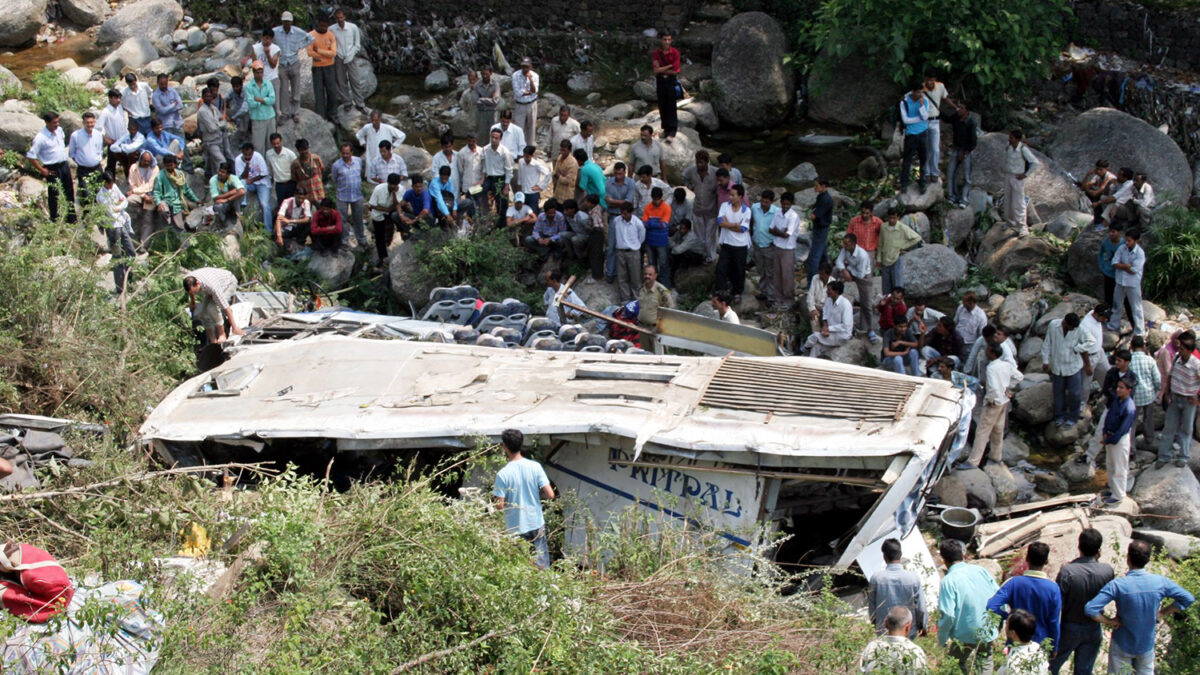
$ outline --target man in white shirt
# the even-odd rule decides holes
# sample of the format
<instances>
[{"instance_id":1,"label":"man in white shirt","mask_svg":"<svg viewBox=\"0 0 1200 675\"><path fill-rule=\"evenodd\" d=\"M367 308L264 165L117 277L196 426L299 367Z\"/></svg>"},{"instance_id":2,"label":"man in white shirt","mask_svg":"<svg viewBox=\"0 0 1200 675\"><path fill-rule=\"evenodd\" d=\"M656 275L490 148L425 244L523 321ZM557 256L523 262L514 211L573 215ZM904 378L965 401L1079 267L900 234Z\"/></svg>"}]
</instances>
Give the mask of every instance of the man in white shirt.
<instances>
[{"instance_id":1,"label":"man in white shirt","mask_svg":"<svg viewBox=\"0 0 1200 675\"><path fill-rule=\"evenodd\" d=\"M1109 361L1103 346L1104 341L1103 337L1104 325L1109 321L1111 310L1109 305L1102 303L1095 307L1093 311L1082 317L1079 329L1089 338L1090 348L1088 354L1092 369L1092 373L1085 372L1081 379L1081 407L1086 404L1091 394L1093 382L1098 382L1102 386L1106 375L1110 367Z\"/></svg>"},{"instance_id":2,"label":"man in white shirt","mask_svg":"<svg viewBox=\"0 0 1200 675\"><path fill-rule=\"evenodd\" d=\"M274 212L271 206L272 175L264 157L255 150L252 143L247 142L242 145L240 154L235 158L234 166L235 172L245 187L247 194L242 201L243 209L250 194L255 194L260 208L260 216L269 237L273 235L274 220L271 216Z\"/></svg>"},{"instance_id":3,"label":"man in white shirt","mask_svg":"<svg viewBox=\"0 0 1200 675\"><path fill-rule=\"evenodd\" d=\"M276 113L279 113L281 97L279 95L279 65L281 50L274 42L275 35L273 29L267 28L262 31L259 42L252 45L252 61L259 61L263 66L263 81L270 81L277 94L274 105Z\"/></svg>"},{"instance_id":4,"label":"man in white shirt","mask_svg":"<svg viewBox=\"0 0 1200 675\"><path fill-rule=\"evenodd\" d=\"M858 293L860 311L859 318L859 328L867 334L870 342L875 343L880 340L873 328L873 309L876 301L873 296L872 269L873 264L869 253L857 244L857 235L848 232L843 238L842 249L835 261L834 268L834 276L845 281L855 283Z\"/></svg>"},{"instance_id":5,"label":"man in white shirt","mask_svg":"<svg viewBox=\"0 0 1200 675\"><path fill-rule=\"evenodd\" d=\"M374 109L370 114L370 122L359 130L356 135L357 142L365 149L365 165L370 167L379 156L379 143L386 140L395 146L403 143L407 135L393 126L382 122L382 113Z\"/></svg>"},{"instance_id":6,"label":"man in white shirt","mask_svg":"<svg viewBox=\"0 0 1200 675\"><path fill-rule=\"evenodd\" d=\"M647 166L643 165L637 169L637 173L634 183L635 192L633 201L635 213L641 213L645 206L652 201L651 192L656 187L662 189L665 195L670 192L670 186L662 180L652 177L652 170L647 170Z\"/></svg>"},{"instance_id":7,"label":"man in white shirt","mask_svg":"<svg viewBox=\"0 0 1200 675\"><path fill-rule=\"evenodd\" d=\"M97 125L103 135L104 144L106 148L110 146L127 133L128 116L121 104L122 94L115 88L107 91L108 104L100 113L97 120ZM105 170L113 172L116 176L116 168L119 162L128 172L128 167L132 162L127 163L120 161L124 158L121 154L109 151L105 166Z\"/></svg>"},{"instance_id":8,"label":"man in white shirt","mask_svg":"<svg viewBox=\"0 0 1200 675\"><path fill-rule=\"evenodd\" d=\"M454 165L461 181L456 183L463 195L473 199L477 210L481 214L487 211L487 196L482 188L484 179L483 166L483 147L478 145L476 135L472 132L467 135L466 144L455 153Z\"/></svg>"},{"instance_id":9,"label":"man in white shirt","mask_svg":"<svg viewBox=\"0 0 1200 675\"><path fill-rule=\"evenodd\" d=\"M507 207L504 218L504 223L505 227L512 228L515 234L516 239L519 245L521 228L525 226L531 226L536 222L537 217L532 208L526 204L526 198L524 194L520 192L516 192L513 197L512 205Z\"/></svg>"},{"instance_id":10,"label":"man in white shirt","mask_svg":"<svg viewBox=\"0 0 1200 675\"><path fill-rule=\"evenodd\" d=\"M1134 334L1145 337L1147 333L1144 316L1141 286L1146 258L1146 254L1139 244L1141 233L1136 227L1126 231L1124 237L1124 245L1118 247L1112 262L1115 274L1114 299L1115 315L1109 320L1108 328L1117 333L1120 329L1122 308L1128 307L1131 312L1130 320L1133 325Z\"/></svg>"},{"instance_id":11,"label":"man in white shirt","mask_svg":"<svg viewBox=\"0 0 1200 675\"><path fill-rule=\"evenodd\" d=\"M1040 354L1045 368L1050 373L1053 391L1054 425L1072 427L1077 423L1080 415L1082 397L1081 393L1082 377L1086 371L1091 371L1090 356L1092 349L1091 338L1079 328L1081 319L1074 313L1068 313L1064 318L1053 320L1048 325Z\"/></svg>"},{"instance_id":12,"label":"man in white shirt","mask_svg":"<svg viewBox=\"0 0 1200 675\"><path fill-rule=\"evenodd\" d=\"M121 90L121 103L130 118L138 124L139 132L144 135L150 132L151 111L150 104L150 87L139 82L133 73L127 73L124 77L126 84Z\"/></svg>"},{"instance_id":13,"label":"man in white shirt","mask_svg":"<svg viewBox=\"0 0 1200 675\"><path fill-rule=\"evenodd\" d=\"M460 192L462 187L461 176L455 161L456 155L454 148L454 137L452 133L446 132L440 139L441 150L432 157L428 178L432 180L438 177L442 166L448 166L451 170L450 181L458 187Z\"/></svg>"},{"instance_id":14,"label":"man in white shirt","mask_svg":"<svg viewBox=\"0 0 1200 675\"><path fill-rule=\"evenodd\" d=\"M731 304L733 300L732 295L727 291L717 291L712 294L710 301L712 306L717 313L719 320L740 326L740 319L736 312L732 309Z\"/></svg>"},{"instance_id":15,"label":"man in white shirt","mask_svg":"<svg viewBox=\"0 0 1200 675\"><path fill-rule=\"evenodd\" d=\"M740 184L730 186L730 200L721 204L718 214L717 225L719 229L718 241L719 249L716 272L716 290L730 290L735 304L739 303L745 286L746 266L751 240L750 228L751 224L751 208L744 203L744 187Z\"/></svg>"},{"instance_id":16,"label":"man in white shirt","mask_svg":"<svg viewBox=\"0 0 1200 675\"><path fill-rule=\"evenodd\" d=\"M351 75L351 65L362 49L362 37L360 29L353 23L346 21L345 11L339 7L334 13L333 17L335 22L329 29L336 37L337 56L335 62L335 75L338 99L345 105L351 105L361 110L364 106L364 96L357 83Z\"/></svg>"},{"instance_id":17,"label":"man in white shirt","mask_svg":"<svg viewBox=\"0 0 1200 675\"><path fill-rule=\"evenodd\" d=\"M989 443L990 447L989 460L996 462L1002 462L1003 440L1011 390L1022 381L1023 377L1016 365L1005 359L1003 350L999 344L988 344L985 351L988 362L985 371L985 385L984 406L979 418L974 443L967 462L970 466L979 466Z\"/></svg>"},{"instance_id":18,"label":"man in white shirt","mask_svg":"<svg viewBox=\"0 0 1200 675\"><path fill-rule=\"evenodd\" d=\"M584 150L587 154L588 160L594 162L594 149L595 145L594 124L590 121L584 121L580 123L580 131L570 139L573 150L580 149Z\"/></svg>"},{"instance_id":19,"label":"man in white shirt","mask_svg":"<svg viewBox=\"0 0 1200 675\"><path fill-rule=\"evenodd\" d=\"M844 282L832 278L826 286L826 299L821 311L820 327L807 338L802 350L806 355L816 358L822 357L848 342L853 332L853 306L844 295Z\"/></svg>"},{"instance_id":20,"label":"man in white shirt","mask_svg":"<svg viewBox=\"0 0 1200 675\"><path fill-rule=\"evenodd\" d=\"M554 300L563 287L561 269L552 269L546 273L546 281L547 287L543 295L543 303L545 307L546 317L552 321L556 326L562 325L564 316L568 321L575 321L583 316L580 312L566 307L561 307L555 304ZM568 289L562 300L583 307L587 306L573 289Z\"/></svg>"},{"instance_id":21,"label":"man in white shirt","mask_svg":"<svg viewBox=\"0 0 1200 675\"><path fill-rule=\"evenodd\" d=\"M514 161L513 156L501 141L503 131L496 128L492 128L490 142L483 150L482 157L482 168L484 176L482 187L484 194L493 198L497 217L507 212L508 204L507 198L510 192L510 183L512 179ZM486 207L482 210L486 212Z\"/></svg>"},{"instance_id":22,"label":"man in white shirt","mask_svg":"<svg viewBox=\"0 0 1200 675\"><path fill-rule=\"evenodd\" d=\"M97 191L96 203L105 208L106 219L103 224L109 248L114 262L113 278L117 296L124 292L128 268L128 261L133 259L136 253L132 238L132 226L130 217L127 212L128 201L124 193L115 183L115 177L112 172L106 170L102 175L102 186Z\"/></svg>"},{"instance_id":23,"label":"man in white shirt","mask_svg":"<svg viewBox=\"0 0 1200 675\"><path fill-rule=\"evenodd\" d=\"M651 175L657 178L666 175L666 168L663 150L661 143L653 138L653 128L649 125L643 125L640 130L640 136L639 141L631 145L630 165L639 171L643 167L648 165L651 169Z\"/></svg>"},{"instance_id":24,"label":"man in white shirt","mask_svg":"<svg viewBox=\"0 0 1200 675\"><path fill-rule=\"evenodd\" d=\"M64 133L59 124L59 114L50 111L42 116L45 125L35 136L26 157L30 160L33 167L47 184L50 217L53 221L58 219L58 203L60 192L65 200L67 211L67 222L73 225L76 221L74 202L74 186L69 165Z\"/></svg>"},{"instance_id":25,"label":"man in white shirt","mask_svg":"<svg viewBox=\"0 0 1200 675\"><path fill-rule=\"evenodd\" d=\"M368 165L366 178L371 190L377 185L386 182L388 176L394 173L401 176L401 190L407 190L410 186L407 182L409 178L407 166L403 158L393 151L393 145L388 141L380 141L376 159Z\"/></svg>"},{"instance_id":26,"label":"man in white shirt","mask_svg":"<svg viewBox=\"0 0 1200 675\"><path fill-rule=\"evenodd\" d=\"M563 140L570 141L581 132L581 124L571 116L570 106L562 105L559 110L557 116L551 119L550 126L550 144L547 155L552 155L560 147Z\"/></svg>"},{"instance_id":27,"label":"man in white shirt","mask_svg":"<svg viewBox=\"0 0 1200 675\"><path fill-rule=\"evenodd\" d=\"M973 292L969 291L963 294L960 305L956 310L954 317L956 329L964 345L972 345L982 333L983 328L988 324L987 313L978 304L978 296Z\"/></svg>"},{"instance_id":28,"label":"man in white shirt","mask_svg":"<svg viewBox=\"0 0 1200 675\"><path fill-rule=\"evenodd\" d=\"M1009 142L1005 149L1004 170L1006 176L1004 202L1005 220L1019 229L1019 236L1027 236L1029 232L1026 218L1027 210L1024 182L1028 175L1036 169L1040 163L1023 141L1024 133L1019 129L1014 129L1009 132Z\"/></svg>"},{"instance_id":29,"label":"man in white shirt","mask_svg":"<svg viewBox=\"0 0 1200 675\"><path fill-rule=\"evenodd\" d=\"M269 136L269 147L265 155L265 159L270 168L271 176L275 190L275 204L281 204L286 199L294 196L296 188L291 172L292 163L298 158L296 152L284 146L281 134L275 133Z\"/></svg>"},{"instance_id":30,"label":"man in white shirt","mask_svg":"<svg viewBox=\"0 0 1200 675\"><path fill-rule=\"evenodd\" d=\"M281 25L274 27L274 41L279 47L281 51L279 62L279 79L272 84L277 95L277 114L284 118L290 117L297 123L300 104L300 69L299 52L307 48L315 40L311 34L293 26L294 17L290 11L286 11L281 14Z\"/></svg>"},{"instance_id":31,"label":"man in white shirt","mask_svg":"<svg viewBox=\"0 0 1200 675\"><path fill-rule=\"evenodd\" d=\"M1107 205L1103 212L1102 218L1106 226L1116 220L1125 221L1127 227L1133 224L1143 224L1147 222L1156 203L1153 187L1147 181L1144 173L1135 174L1131 169L1124 167L1118 171L1117 188L1113 194L1098 199L1097 205Z\"/></svg>"},{"instance_id":32,"label":"man in white shirt","mask_svg":"<svg viewBox=\"0 0 1200 675\"><path fill-rule=\"evenodd\" d=\"M862 675L925 675L928 671L926 658L922 649L910 640L908 636L912 630L913 622L912 612L906 606L898 605L889 610L884 621L884 627L886 634L868 643L860 657L858 672Z\"/></svg>"},{"instance_id":33,"label":"man in white shirt","mask_svg":"<svg viewBox=\"0 0 1200 675\"><path fill-rule=\"evenodd\" d=\"M526 136L523 129L513 122L514 117L512 111L507 110L500 113L500 121L491 127L491 131L501 130L501 144L508 149L513 158L517 158L522 155L526 144Z\"/></svg>"},{"instance_id":34,"label":"man in white shirt","mask_svg":"<svg viewBox=\"0 0 1200 675\"><path fill-rule=\"evenodd\" d=\"M388 178L386 182L375 186L368 200L367 207L371 216L377 256L376 267L381 267L387 263L388 250L394 238L396 229L400 224L400 209L401 195L399 191L400 178L397 174Z\"/></svg>"},{"instance_id":35,"label":"man in white shirt","mask_svg":"<svg viewBox=\"0 0 1200 675\"><path fill-rule=\"evenodd\" d=\"M773 218L769 230L772 237L771 255L773 264L770 274L773 281L772 287L775 292L774 304L779 307L786 310L793 304L795 291L795 250L800 214L793 209L794 197L793 192L784 192L780 199L780 213Z\"/></svg>"},{"instance_id":36,"label":"man in white shirt","mask_svg":"<svg viewBox=\"0 0 1200 675\"><path fill-rule=\"evenodd\" d=\"M636 298L637 282L641 276L641 249L645 239L645 228L642 220L635 216L632 203L626 202L621 206L620 215L611 221L616 247L616 274L620 301L624 303Z\"/></svg>"},{"instance_id":37,"label":"man in white shirt","mask_svg":"<svg viewBox=\"0 0 1200 675\"><path fill-rule=\"evenodd\" d=\"M810 325L820 325L821 313L827 296L826 289L832 278L832 265L825 259L819 266L818 273L810 282L806 297L807 307L810 318Z\"/></svg>"},{"instance_id":38,"label":"man in white shirt","mask_svg":"<svg viewBox=\"0 0 1200 675\"><path fill-rule=\"evenodd\" d=\"M516 188L524 194L527 205L536 213L540 213L539 205L543 194L549 189L550 181L550 169L545 163L534 158L536 148L532 145L526 145L517 163L516 178Z\"/></svg>"},{"instance_id":39,"label":"man in white shirt","mask_svg":"<svg viewBox=\"0 0 1200 675\"><path fill-rule=\"evenodd\" d=\"M76 165L76 176L81 202L89 192L86 182L88 175L95 175L94 180L98 180L103 158L104 141L102 132L96 128L97 124L96 115L89 111L82 115L83 126L72 133L69 140L68 149L68 156Z\"/></svg>"},{"instance_id":40,"label":"man in white shirt","mask_svg":"<svg viewBox=\"0 0 1200 675\"><path fill-rule=\"evenodd\" d=\"M540 91L540 77L532 68L532 61L530 57L524 57L521 62L521 68L513 73L511 81L514 100L513 122L523 131L524 137L529 143L536 142L537 101ZM520 146L524 147L524 141Z\"/></svg>"},{"instance_id":41,"label":"man in white shirt","mask_svg":"<svg viewBox=\"0 0 1200 675\"><path fill-rule=\"evenodd\" d=\"M927 306L927 299L921 298L915 298L912 305L907 309L906 316L911 323L915 321L914 326L924 333L928 333L928 327L931 326L946 314Z\"/></svg>"}]
</instances>

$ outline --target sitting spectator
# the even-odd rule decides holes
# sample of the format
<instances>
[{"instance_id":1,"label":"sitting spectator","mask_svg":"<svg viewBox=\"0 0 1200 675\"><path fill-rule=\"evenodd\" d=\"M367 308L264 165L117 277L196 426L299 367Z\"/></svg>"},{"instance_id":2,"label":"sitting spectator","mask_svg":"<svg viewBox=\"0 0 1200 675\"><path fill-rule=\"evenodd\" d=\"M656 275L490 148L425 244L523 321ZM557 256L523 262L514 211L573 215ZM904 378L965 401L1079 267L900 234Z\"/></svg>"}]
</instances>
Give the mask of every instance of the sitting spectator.
<instances>
[{"instance_id":1,"label":"sitting spectator","mask_svg":"<svg viewBox=\"0 0 1200 675\"><path fill-rule=\"evenodd\" d=\"M923 333L927 333L930 327L946 314L928 306L928 301L924 298L912 298L912 303L907 312L906 315L910 322L914 324L916 329Z\"/></svg>"},{"instance_id":2,"label":"sitting spectator","mask_svg":"<svg viewBox=\"0 0 1200 675\"><path fill-rule=\"evenodd\" d=\"M811 279L807 295L807 304L812 325L818 325L826 296L827 286L832 277L832 265L825 259L820 265L817 274Z\"/></svg>"},{"instance_id":3,"label":"sitting spectator","mask_svg":"<svg viewBox=\"0 0 1200 675\"><path fill-rule=\"evenodd\" d=\"M1100 199L1099 204L1106 206L1102 216L1105 226L1117 221L1123 222L1128 226L1147 222L1156 203L1153 188L1146 180L1145 174L1134 174L1133 170L1123 166L1118 173L1118 185L1113 193Z\"/></svg>"},{"instance_id":4,"label":"sitting spectator","mask_svg":"<svg viewBox=\"0 0 1200 675\"><path fill-rule=\"evenodd\" d=\"M285 241L295 241L299 247L303 247L310 232L314 208L308 197L307 188L301 187L296 189L292 197L286 198L281 205L276 215L274 231L276 243L281 247L285 247Z\"/></svg>"},{"instance_id":5,"label":"sitting spectator","mask_svg":"<svg viewBox=\"0 0 1200 675\"><path fill-rule=\"evenodd\" d=\"M997 672L997 675L1049 675L1049 666L1047 656L1040 643L1034 641L1039 623L1033 614L1024 610L1016 610L1008 618L1006 625L1006 637L1013 644L1009 649L1005 662Z\"/></svg>"},{"instance_id":6,"label":"sitting spectator","mask_svg":"<svg viewBox=\"0 0 1200 675\"><path fill-rule=\"evenodd\" d=\"M818 358L847 343L853 334L853 308L850 302L844 295L844 283L839 280L831 280L826 287L827 297L822 307L819 329L813 332L805 342L803 350L807 355Z\"/></svg>"},{"instance_id":7,"label":"sitting spectator","mask_svg":"<svg viewBox=\"0 0 1200 675\"><path fill-rule=\"evenodd\" d=\"M238 224L240 204L246 193L245 187L240 178L233 174L233 168L227 161L219 166L215 175L210 178L209 185L209 192L213 201L214 225L220 228L228 228Z\"/></svg>"},{"instance_id":8,"label":"sitting spectator","mask_svg":"<svg viewBox=\"0 0 1200 675\"><path fill-rule=\"evenodd\" d=\"M547 272L545 279L547 287L543 295L543 303L545 307L546 317L552 321L556 326L561 325L564 317L569 321L574 321L584 316L579 311L563 306L560 312L560 306L554 303L563 286L561 269L553 269ZM573 289L568 289L562 300L581 307L586 307L585 303ZM552 197L547 203L554 201Z\"/></svg>"},{"instance_id":9,"label":"sitting spectator","mask_svg":"<svg viewBox=\"0 0 1200 675\"><path fill-rule=\"evenodd\" d=\"M537 217L532 208L525 204L525 195L521 192L516 192L513 197L513 201L512 205L507 207L505 217L505 223L506 227L513 228L514 238L519 243L521 228L527 225L531 227L536 222Z\"/></svg>"},{"instance_id":10,"label":"sitting spectator","mask_svg":"<svg viewBox=\"0 0 1200 675\"><path fill-rule=\"evenodd\" d=\"M732 295L727 291L715 291L711 297L711 304L718 315L718 319L722 321L734 324L740 324L740 320L737 314L731 307L732 301Z\"/></svg>"},{"instance_id":11,"label":"sitting spectator","mask_svg":"<svg viewBox=\"0 0 1200 675\"><path fill-rule=\"evenodd\" d=\"M678 229L672 240L670 267L677 274L690 267L703 266L705 259L705 251L704 244L693 231L691 221L684 218L678 225Z\"/></svg>"},{"instance_id":12,"label":"sitting spectator","mask_svg":"<svg viewBox=\"0 0 1200 675\"><path fill-rule=\"evenodd\" d=\"M921 350L922 357L927 361L927 370L934 366L934 360L944 357L950 358L954 361L956 369L962 363L960 355L963 351L962 339L956 329L955 322L949 317L943 316L933 324L933 328L926 334L925 345Z\"/></svg>"},{"instance_id":13,"label":"sitting spectator","mask_svg":"<svg viewBox=\"0 0 1200 675\"><path fill-rule=\"evenodd\" d=\"M198 200L187 181L187 175L177 169L177 161L174 155L168 155L162 158L162 166L156 179L153 191L153 199L166 227L174 227L177 232L185 231L186 216Z\"/></svg>"},{"instance_id":14,"label":"sitting spectator","mask_svg":"<svg viewBox=\"0 0 1200 675\"><path fill-rule=\"evenodd\" d=\"M404 238L408 237L412 230L418 227L428 228L432 226L434 222L432 197L426 188L423 176L418 174L411 177L412 187L405 192L402 198L400 217L400 229Z\"/></svg>"},{"instance_id":15,"label":"sitting spectator","mask_svg":"<svg viewBox=\"0 0 1200 675\"><path fill-rule=\"evenodd\" d=\"M924 651L908 637L913 629L913 614L906 606L895 606L888 611L883 621L886 634L870 642L861 655L859 665L859 673L866 675L925 675L929 672Z\"/></svg>"},{"instance_id":16,"label":"sitting spectator","mask_svg":"<svg viewBox=\"0 0 1200 675\"><path fill-rule=\"evenodd\" d=\"M587 258L587 245L591 228L591 220L587 213L579 209L578 202L572 197L560 203L563 214L568 230L564 235L564 246L570 255L581 261L586 262Z\"/></svg>"},{"instance_id":17,"label":"sitting spectator","mask_svg":"<svg viewBox=\"0 0 1200 675\"><path fill-rule=\"evenodd\" d=\"M1102 219L1101 215L1104 207L1100 202L1102 198L1111 194L1117 178L1109 169L1109 162L1103 158L1096 161L1094 168L1088 171L1085 175L1080 185L1091 204L1094 219L1093 223L1099 224Z\"/></svg>"},{"instance_id":18,"label":"sitting spectator","mask_svg":"<svg viewBox=\"0 0 1200 675\"><path fill-rule=\"evenodd\" d=\"M0 597L6 610L13 615L30 623L43 624L67 609L74 594L74 588L65 570L49 553L35 546L9 541L0 552Z\"/></svg>"},{"instance_id":19,"label":"sitting spectator","mask_svg":"<svg viewBox=\"0 0 1200 675\"><path fill-rule=\"evenodd\" d=\"M915 376L919 375L920 359L920 350L923 340L921 335L912 331L905 316L901 314L892 327L888 328L883 334L882 361L884 366L890 368L897 373Z\"/></svg>"},{"instance_id":20,"label":"sitting spectator","mask_svg":"<svg viewBox=\"0 0 1200 675\"><path fill-rule=\"evenodd\" d=\"M566 220L559 210L558 202L552 196L542 207L542 212L536 218L532 233L524 239L525 247L538 256L539 263L544 262L548 256L561 257L562 248L568 232Z\"/></svg>"},{"instance_id":21,"label":"sitting spectator","mask_svg":"<svg viewBox=\"0 0 1200 675\"><path fill-rule=\"evenodd\" d=\"M344 227L341 215L332 198L324 197L321 201L315 214L312 218L311 233L313 250L322 255L327 255L339 252L343 239Z\"/></svg>"},{"instance_id":22,"label":"sitting spectator","mask_svg":"<svg viewBox=\"0 0 1200 675\"><path fill-rule=\"evenodd\" d=\"M901 321L907 323L907 307L904 300L904 289L900 287L893 287L880 301L876 307L879 314L879 326L881 331L887 331Z\"/></svg>"}]
</instances>

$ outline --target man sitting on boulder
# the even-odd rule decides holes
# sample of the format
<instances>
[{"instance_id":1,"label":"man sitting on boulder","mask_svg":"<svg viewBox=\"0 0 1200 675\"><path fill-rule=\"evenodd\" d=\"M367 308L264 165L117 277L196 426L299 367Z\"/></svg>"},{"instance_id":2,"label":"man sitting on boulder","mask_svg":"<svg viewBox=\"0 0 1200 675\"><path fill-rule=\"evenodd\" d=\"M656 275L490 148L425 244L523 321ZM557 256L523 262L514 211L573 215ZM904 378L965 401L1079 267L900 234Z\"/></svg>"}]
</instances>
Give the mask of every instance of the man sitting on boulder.
<instances>
[{"instance_id":1,"label":"man sitting on boulder","mask_svg":"<svg viewBox=\"0 0 1200 675\"><path fill-rule=\"evenodd\" d=\"M313 250L320 255L325 256L338 253L343 240L344 226L342 218L332 198L326 197L321 200L313 218L310 230Z\"/></svg>"},{"instance_id":2,"label":"man sitting on boulder","mask_svg":"<svg viewBox=\"0 0 1200 675\"><path fill-rule=\"evenodd\" d=\"M831 280L826 287L827 298L822 306L820 328L808 337L803 347L804 354L818 359L848 342L852 336L854 327L853 308L850 302L844 295L844 282L837 280Z\"/></svg>"},{"instance_id":3,"label":"man sitting on boulder","mask_svg":"<svg viewBox=\"0 0 1200 675\"><path fill-rule=\"evenodd\" d=\"M1107 160L1102 158L1097 160L1095 166L1084 177L1080 185L1092 205L1094 224L1101 224L1104 206L1100 203L1102 198L1110 195L1116 183L1117 177L1109 169L1109 164Z\"/></svg>"}]
</instances>

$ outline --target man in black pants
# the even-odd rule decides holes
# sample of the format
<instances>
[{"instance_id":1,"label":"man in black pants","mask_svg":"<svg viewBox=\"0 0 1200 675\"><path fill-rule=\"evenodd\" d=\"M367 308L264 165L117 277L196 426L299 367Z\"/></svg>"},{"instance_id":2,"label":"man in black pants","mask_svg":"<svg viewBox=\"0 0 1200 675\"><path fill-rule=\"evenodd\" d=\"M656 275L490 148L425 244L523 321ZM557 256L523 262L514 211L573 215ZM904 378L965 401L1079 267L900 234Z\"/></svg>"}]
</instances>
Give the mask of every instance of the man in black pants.
<instances>
[{"instance_id":1,"label":"man in black pants","mask_svg":"<svg viewBox=\"0 0 1200 675\"><path fill-rule=\"evenodd\" d=\"M660 37L660 47L652 55L652 69L656 77L656 94L661 119L662 139L669 141L676 135L678 124L677 120L676 95L677 79L681 66L680 52L672 46L673 36L669 31L664 31Z\"/></svg>"},{"instance_id":2,"label":"man in black pants","mask_svg":"<svg viewBox=\"0 0 1200 675\"><path fill-rule=\"evenodd\" d=\"M53 221L58 219L58 206L60 193L65 200L67 212L67 222L73 224L77 221L74 206L75 192L68 160L68 156L64 133L59 126L59 115L54 112L48 112L42 116L46 126L37 133L26 156L31 162L34 168L47 182L50 216Z\"/></svg>"},{"instance_id":3,"label":"man in black pants","mask_svg":"<svg viewBox=\"0 0 1200 675\"><path fill-rule=\"evenodd\" d=\"M401 175L393 173L388 176L386 182L380 184L375 187L368 201L367 207L372 221L376 250L379 258L377 266L383 266L387 261L388 249L394 237L397 227L402 225L400 218L400 211L402 202L399 190Z\"/></svg>"}]
</instances>

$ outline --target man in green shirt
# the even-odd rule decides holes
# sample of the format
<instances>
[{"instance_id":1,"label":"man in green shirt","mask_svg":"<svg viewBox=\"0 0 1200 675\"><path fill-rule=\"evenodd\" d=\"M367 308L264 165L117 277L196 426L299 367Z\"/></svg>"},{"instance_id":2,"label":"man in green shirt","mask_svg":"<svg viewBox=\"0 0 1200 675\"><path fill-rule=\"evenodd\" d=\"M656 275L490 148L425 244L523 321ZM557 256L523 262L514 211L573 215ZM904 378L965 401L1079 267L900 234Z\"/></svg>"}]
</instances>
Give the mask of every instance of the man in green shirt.
<instances>
[{"instance_id":1,"label":"man in green shirt","mask_svg":"<svg viewBox=\"0 0 1200 675\"><path fill-rule=\"evenodd\" d=\"M231 227L238 222L240 203L246 192L244 184L238 176L234 174L231 165L226 162L219 166L215 175L210 178L209 185L209 193L213 199L214 224L220 227Z\"/></svg>"},{"instance_id":2,"label":"man in green shirt","mask_svg":"<svg viewBox=\"0 0 1200 675\"><path fill-rule=\"evenodd\" d=\"M578 184L585 197L589 194L596 194L599 198L601 207L607 209L608 205L605 199L606 193L606 181L603 170L599 165L589 159L585 150L577 149L573 152L573 156L579 165Z\"/></svg>"},{"instance_id":3,"label":"man in green shirt","mask_svg":"<svg viewBox=\"0 0 1200 675\"><path fill-rule=\"evenodd\" d=\"M903 276L903 252L922 242L922 238L912 227L900 220L897 209L889 209L886 220L880 229L877 254L882 276L882 290L885 296L889 295L894 287L904 287Z\"/></svg>"},{"instance_id":4,"label":"man in green shirt","mask_svg":"<svg viewBox=\"0 0 1200 675\"><path fill-rule=\"evenodd\" d=\"M276 132L276 112L275 107L276 93L272 82L263 79L263 65L261 61L254 61L252 65L253 79L245 85L246 98L251 129L251 137L255 150L265 156L268 148L270 136Z\"/></svg>"},{"instance_id":5,"label":"man in green shirt","mask_svg":"<svg viewBox=\"0 0 1200 675\"><path fill-rule=\"evenodd\" d=\"M157 210L162 216L167 225L175 227L179 232L185 228L185 215L198 200L188 183L186 174L177 167L177 159L172 155L165 155L162 159L162 167L155 181L153 192L153 199Z\"/></svg>"}]
</instances>

